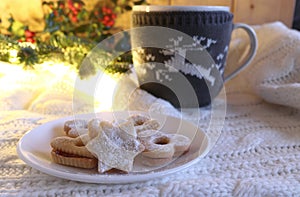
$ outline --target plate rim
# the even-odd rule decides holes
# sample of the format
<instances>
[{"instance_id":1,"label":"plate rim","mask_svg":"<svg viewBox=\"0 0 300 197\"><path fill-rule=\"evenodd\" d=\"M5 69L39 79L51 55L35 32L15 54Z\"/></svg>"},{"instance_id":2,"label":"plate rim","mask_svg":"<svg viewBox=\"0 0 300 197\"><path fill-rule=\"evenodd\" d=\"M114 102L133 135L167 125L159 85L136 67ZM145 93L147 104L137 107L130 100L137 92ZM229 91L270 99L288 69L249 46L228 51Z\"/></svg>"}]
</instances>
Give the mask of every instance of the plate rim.
<instances>
[{"instance_id":1,"label":"plate rim","mask_svg":"<svg viewBox=\"0 0 300 197\"><path fill-rule=\"evenodd\" d=\"M151 112L151 114L155 114L176 119L182 120L192 125L197 128L197 132L201 132L204 136L202 142L206 143L206 147L204 148L203 152L193 159L181 165L172 168L159 171L151 171L143 173L129 174L96 174L91 175L87 174L83 175L82 173L76 174L72 174L65 171L60 171L52 168L46 167L43 165L39 165L26 156L22 147L24 140L32 132L40 127L48 124L50 125L57 121L61 121L66 120L69 118L74 118L74 116L68 116L55 119L44 123L24 133L17 143L17 154L19 158L23 161L29 166L42 172L48 175L60 178L67 180L77 181L87 183L110 184L117 184L132 183L140 181L146 181L154 179L163 176L175 173L179 171L187 168L195 164L201 160L209 151L210 144L210 140L207 134L200 128L195 124L187 120L178 118L173 116ZM96 114L112 113L116 113L129 112L127 111L115 111L113 112L97 112ZM130 111L130 113L147 113L142 111ZM80 115L87 115L92 113L82 114ZM56 165L59 166L59 164Z\"/></svg>"}]
</instances>

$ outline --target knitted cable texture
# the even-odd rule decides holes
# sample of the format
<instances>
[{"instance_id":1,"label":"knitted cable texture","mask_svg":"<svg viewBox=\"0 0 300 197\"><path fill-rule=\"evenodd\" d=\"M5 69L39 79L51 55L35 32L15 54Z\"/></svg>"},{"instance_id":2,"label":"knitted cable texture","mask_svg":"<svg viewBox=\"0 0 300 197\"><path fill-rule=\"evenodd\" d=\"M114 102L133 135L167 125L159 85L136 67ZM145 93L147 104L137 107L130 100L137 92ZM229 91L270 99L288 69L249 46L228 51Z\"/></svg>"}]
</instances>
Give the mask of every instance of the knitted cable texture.
<instances>
[{"instance_id":1,"label":"knitted cable texture","mask_svg":"<svg viewBox=\"0 0 300 197\"><path fill-rule=\"evenodd\" d=\"M299 40L300 34L285 27L280 23L274 23L255 27L260 42L257 56L251 65L238 77L226 84L227 100L227 110L223 130L216 143L207 155L196 164L182 171L160 178L147 181L127 184L93 184L83 183L61 179L43 173L30 167L18 158L16 151L16 144L25 132L51 120L72 114L72 97L66 92L72 88L72 83L58 79L56 84L33 98L29 96L16 100L15 107L10 96L2 97L1 101L12 104L6 106L2 104L0 115L0 169L0 196L8 196L12 195L23 196L298 196L300 192L300 133L299 76L299 69L300 63L298 55L300 50L296 44ZM141 90L137 90L131 93L131 99L124 99L127 108L134 110L148 110L184 118L196 123L194 116L197 110L181 113L175 109L167 102L156 98ZM209 113L203 113L198 124L201 128L209 116ZM239 43L242 48L243 44L240 38L245 35L239 34L233 38L233 44ZM230 58L239 58L239 50L229 58L228 67L234 60ZM15 96L19 94L16 88ZM61 77L66 80L66 76Z\"/></svg>"}]
</instances>

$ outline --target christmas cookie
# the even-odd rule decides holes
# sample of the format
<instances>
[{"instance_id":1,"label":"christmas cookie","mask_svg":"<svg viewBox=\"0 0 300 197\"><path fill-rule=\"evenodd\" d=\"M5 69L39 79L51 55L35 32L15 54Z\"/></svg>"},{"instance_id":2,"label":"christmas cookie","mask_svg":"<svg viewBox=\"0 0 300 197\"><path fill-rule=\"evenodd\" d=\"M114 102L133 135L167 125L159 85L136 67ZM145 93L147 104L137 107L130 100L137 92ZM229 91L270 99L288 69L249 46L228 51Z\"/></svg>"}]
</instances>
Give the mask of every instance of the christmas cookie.
<instances>
[{"instance_id":1,"label":"christmas cookie","mask_svg":"<svg viewBox=\"0 0 300 197\"><path fill-rule=\"evenodd\" d=\"M86 138L88 136L83 136L75 138L73 138L66 136L60 136L62 137L57 137L52 140L50 144L52 148L51 155L52 160L56 163L64 165L82 168L95 168L97 165L97 160L88 150L84 145L82 138Z\"/></svg>"}]
</instances>

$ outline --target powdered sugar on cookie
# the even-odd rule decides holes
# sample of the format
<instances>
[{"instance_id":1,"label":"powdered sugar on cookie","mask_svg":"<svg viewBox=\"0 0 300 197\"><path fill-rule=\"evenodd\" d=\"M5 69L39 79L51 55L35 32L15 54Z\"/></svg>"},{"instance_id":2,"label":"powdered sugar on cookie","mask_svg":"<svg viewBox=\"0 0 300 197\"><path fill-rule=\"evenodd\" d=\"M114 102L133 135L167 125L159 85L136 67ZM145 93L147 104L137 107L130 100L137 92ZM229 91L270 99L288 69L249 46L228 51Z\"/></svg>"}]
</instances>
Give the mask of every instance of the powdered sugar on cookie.
<instances>
[{"instance_id":1,"label":"powdered sugar on cookie","mask_svg":"<svg viewBox=\"0 0 300 197\"><path fill-rule=\"evenodd\" d=\"M144 150L144 146L133 136L124 131L119 127L115 126L111 123L106 121L101 121L98 130L98 135L94 138L89 141L86 145L87 149L97 157L99 161L112 168L115 168L127 172L131 171L133 167L134 158L140 153ZM103 171L100 168L99 171Z\"/></svg>"}]
</instances>

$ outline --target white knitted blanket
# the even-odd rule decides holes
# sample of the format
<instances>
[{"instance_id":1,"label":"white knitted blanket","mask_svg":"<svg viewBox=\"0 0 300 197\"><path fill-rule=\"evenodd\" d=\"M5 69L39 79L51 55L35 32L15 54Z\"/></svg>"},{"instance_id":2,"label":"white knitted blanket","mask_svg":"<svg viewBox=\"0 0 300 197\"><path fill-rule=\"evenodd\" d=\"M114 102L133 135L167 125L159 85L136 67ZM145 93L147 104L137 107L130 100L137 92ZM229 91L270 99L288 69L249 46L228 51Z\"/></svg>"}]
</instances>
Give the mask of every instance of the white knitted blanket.
<instances>
[{"instance_id":1,"label":"white knitted blanket","mask_svg":"<svg viewBox=\"0 0 300 197\"><path fill-rule=\"evenodd\" d=\"M20 76L12 78L5 75L7 71L1 69L0 78L1 97L0 108L0 196L156 196L300 196L300 65L300 33L287 28L280 23L273 23L255 27L258 37L259 44L258 53L252 64L238 77L226 84L227 102L227 108L225 122L221 136L210 152L198 163L180 172L160 178L138 183L109 185L103 184L90 184L65 180L48 175L31 168L18 158L16 151L16 144L25 132L50 120L62 117L72 113L72 88L74 84L74 80L67 69L58 75L41 70L36 74L26 71ZM157 99L143 91L138 90L134 94L129 107L138 110L149 110L176 116L180 114L171 105L161 99ZM236 33L231 43L239 49L246 48L246 44L242 41L243 33ZM232 50L228 62L228 70L232 69L230 65L238 60L241 55L239 50ZM46 78L44 83L37 83L37 78L42 77ZM186 119L193 121L193 115L184 115ZM24 72L14 67L19 72Z\"/></svg>"}]
</instances>

